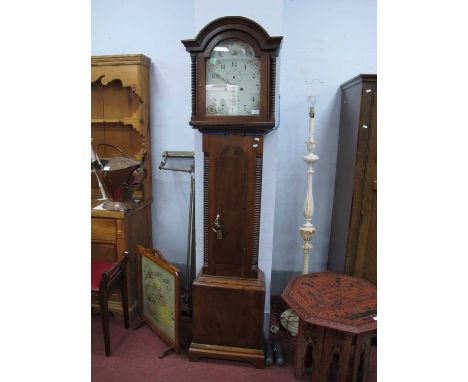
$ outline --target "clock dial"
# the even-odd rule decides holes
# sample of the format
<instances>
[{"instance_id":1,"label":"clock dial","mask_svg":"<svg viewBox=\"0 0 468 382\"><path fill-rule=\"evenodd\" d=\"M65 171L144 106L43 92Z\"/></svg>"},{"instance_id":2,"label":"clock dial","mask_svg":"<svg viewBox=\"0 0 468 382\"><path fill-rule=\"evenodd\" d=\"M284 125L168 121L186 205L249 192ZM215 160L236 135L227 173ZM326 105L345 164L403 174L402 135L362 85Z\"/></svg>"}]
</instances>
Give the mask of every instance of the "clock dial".
<instances>
[{"instance_id":1,"label":"clock dial","mask_svg":"<svg viewBox=\"0 0 468 382\"><path fill-rule=\"evenodd\" d=\"M206 67L206 115L224 115L231 116L242 115L255 116L260 114L259 106L261 77L261 70L260 59L256 57L253 48L248 44L238 39L227 39L218 44L212 51L210 56L207 60Z\"/></svg>"}]
</instances>

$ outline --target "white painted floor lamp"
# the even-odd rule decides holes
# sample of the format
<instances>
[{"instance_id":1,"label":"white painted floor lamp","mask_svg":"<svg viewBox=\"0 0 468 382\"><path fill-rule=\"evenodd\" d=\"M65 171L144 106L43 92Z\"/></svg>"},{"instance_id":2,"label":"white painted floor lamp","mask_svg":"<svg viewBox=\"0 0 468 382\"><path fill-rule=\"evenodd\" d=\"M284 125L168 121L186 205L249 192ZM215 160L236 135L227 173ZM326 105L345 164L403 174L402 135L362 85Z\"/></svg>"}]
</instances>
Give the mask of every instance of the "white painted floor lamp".
<instances>
[{"instance_id":1,"label":"white painted floor lamp","mask_svg":"<svg viewBox=\"0 0 468 382\"><path fill-rule=\"evenodd\" d=\"M303 250L303 269L302 274L306 274L309 273L309 256L312 249L312 240L316 230L311 221L313 216L314 210L313 192L312 188L313 182L313 164L319 160L319 157L313 153L315 146L314 129L315 131L315 114L314 110L316 99L314 96L309 96L307 99L309 119L309 136L306 142L308 153L304 156L304 160L308 166L307 171L307 187L306 196L304 204L304 215L305 221L299 229L301 236L304 242L302 246ZM299 317L290 309L288 309L281 314L280 321L290 334L296 336L298 331Z\"/></svg>"},{"instance_id":2,"label":"white painted floor lamp","mask_svg":"<svg viewBox=\"0 0 468 382\"><path fill-rule=\"evenodd\" d=\"M313 169L313 164L318 161L319 157L313 153L315 146L314 130L315 130L315 120L314 110L316 99L314 96L309 96L307 99L309 118L309 137L306 142L308 153L303 157L308 167L307 172L307 187L306 196L304 204L304 215L305 221L299 229L301 236L304 242L302 247L304 256L303 259L303 269L302 273L305 274L309 273L309 256L313 247L312 243L312 239L315 234L316 230L311 222L314 211L314 207L312 183L314 170Z\"/></svg>"}]
</instances>

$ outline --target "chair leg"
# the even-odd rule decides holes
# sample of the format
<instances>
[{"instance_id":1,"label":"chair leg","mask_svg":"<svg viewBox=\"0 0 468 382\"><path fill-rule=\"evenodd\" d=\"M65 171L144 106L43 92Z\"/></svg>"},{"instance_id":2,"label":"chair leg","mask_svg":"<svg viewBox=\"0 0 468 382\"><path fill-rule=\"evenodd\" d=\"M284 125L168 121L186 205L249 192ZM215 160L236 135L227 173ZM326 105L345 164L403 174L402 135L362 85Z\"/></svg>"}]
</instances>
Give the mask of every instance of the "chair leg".
<instances>
[{"instance_id":1,"label":"chair leg","mask_svg":"<svg viewBox=\"0 0 468 382\"><path fill-rule=\"evenodd\" d=\"M121 279L121 285L120 287L121 291L122 303L124 319L125 328L128 329L129 327L129 320L128 301L127 282L126 277L125 270Z\"/></svg>"},{"instance_id":2,"label":"chair leg","mask_svg":"<svg viewBox=\"0 0 468 382\"><path fill-rule=\"evenodd\" d=\"M110 338L109 327L108 306L107 295L105 291L100 291L99 295L100 305L100 312L102 325L103 333L105 348L106 357L109 357L111 353L110 350Z\"/></svg>"}]
</instances>

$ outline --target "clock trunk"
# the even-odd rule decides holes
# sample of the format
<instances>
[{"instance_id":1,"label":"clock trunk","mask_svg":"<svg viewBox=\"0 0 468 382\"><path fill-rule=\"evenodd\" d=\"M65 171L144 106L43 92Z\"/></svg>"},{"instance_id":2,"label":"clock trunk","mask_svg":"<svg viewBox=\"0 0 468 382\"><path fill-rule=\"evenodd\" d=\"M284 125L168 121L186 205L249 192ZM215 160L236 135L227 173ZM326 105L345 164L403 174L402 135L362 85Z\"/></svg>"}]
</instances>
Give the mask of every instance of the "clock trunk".
<instances>
[{"instance_id":1,"label":"clock trunk","mask_svg":"<svg viewBox=\"0 0 468 382\"><path fill-rule=\"evenodd\" d=\"M258 267L258 249L262 172L263 137L257 136L204 134L203 139L204 165L204 190L205 208L204 212L205 234L205 244L203 273L208 275L250 278L256 278ZM222 238L215 232L213 224L218 215Z\"/></svg>"}]
</instances>

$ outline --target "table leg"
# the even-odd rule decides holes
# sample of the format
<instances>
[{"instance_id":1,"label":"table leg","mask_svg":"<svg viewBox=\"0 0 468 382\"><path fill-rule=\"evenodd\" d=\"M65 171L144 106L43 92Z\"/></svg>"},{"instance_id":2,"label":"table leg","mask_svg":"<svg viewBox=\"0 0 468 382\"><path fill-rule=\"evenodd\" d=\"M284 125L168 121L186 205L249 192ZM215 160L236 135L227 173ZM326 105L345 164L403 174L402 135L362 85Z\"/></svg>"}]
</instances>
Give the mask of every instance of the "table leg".
<instances>
[{"instance_id":1,"label":"table leg","mask_svg":"<svg viewBox=\"0 0 468 382\"><path fill-rule=\"evenodd\" d=\"M361 381L367 381L367 377L369 364L370 353L371 339L371 334L369 333L368 333L360 335L363 337L363 349L362 362L360 366L361 374L360 372Z\"/></svg>"},{"instance_id":2,"label":"table leg","mask_svg":"<svg viewBox=\"0 0 468 382\"><path fill-rule=\"evenodd\" d=\"M305 359L307 352L307 344L306 340L307 332L307 324L300 320L299 321L298 333L296 338L295 361L295 379L302 380L305 363Z\"/></svg>"},{"instance_id":3,"label":"table leg","mask_svg":"<svg viewBox=\"0 0 468 382\"><path fill-rule=\"evenodd\" d=\"M312 336L314 343L312 349L312 381L317 382L325 381L323 374L324 374L324 358L324 349L325 335L326 331L324 328L317 326L311 326L310 336Z\"/></svg>"},{"instance_id":4,"label":"table leg","mask_svg":"<svg viewBox=\"0 0 468 382\"><path fill-rule=\"evenodd\" d=\"M338 381L348 381L349 366L351 357L352 347L352 342L354 335L345 333L343 337L342 345L343 345L341 350L339 354L338 377Z\"/></svg>"}]
</instances>

